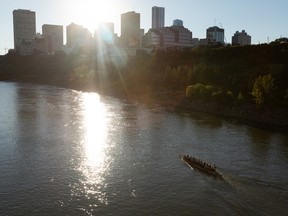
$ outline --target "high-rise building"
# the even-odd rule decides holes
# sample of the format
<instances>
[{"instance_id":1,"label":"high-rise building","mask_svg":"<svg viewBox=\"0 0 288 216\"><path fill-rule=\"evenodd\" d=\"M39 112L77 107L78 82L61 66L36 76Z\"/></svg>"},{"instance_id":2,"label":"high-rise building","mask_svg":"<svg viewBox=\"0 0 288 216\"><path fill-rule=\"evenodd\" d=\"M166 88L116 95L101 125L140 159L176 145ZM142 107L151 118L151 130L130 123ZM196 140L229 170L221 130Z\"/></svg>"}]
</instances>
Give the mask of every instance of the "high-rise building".
<instances>
[{"instance_id":1,"label":"high-rise building","mask_svg":"<svg viewBox=\"0 0 288 216\"><path fill-rule=\"evenodd\" d=\"M165 26L165 8L163 7L159 7L156 6L152 7L152 28L161 28Z\"/></svg>"},{"instance_id":2,"label":"high-rise building","mask_svg":"<svg viewBox=\"0 0 288 216\"><path fill-rule=\"evenodd\" d=\"M19 50L20 46L21 46L22 42L29 41L33 40L35 38L36 34L36 16L34 11L19 9L13 11L13 19L14 39L14 48L15 50Z\"/></svg>"},{"instance_id":3,"label":"high-rise building","mask_svg":"<svg viewBox=\"0 0 288 216\"><path fill-rule=\"evenodd\" d=\"M140 30L140 14L135 12L136 11L133 11L122 14L121 15L121 41L123 46L126 47L135 48L139 48L141 43Z\"/></svg>"},{"instance_id":4,"label":"high-rise building","mask_svg":"<svg viewBox=\"0 0 288 216\"><path fill-rule=\"evenodd\" d=\"M233 35L235 36L232 36L232 45L251 45L251 36L246 33L245 30L242 30L242 32L236 31L237 32Z\"/></svg>"},{"instance_id":5,"label":"high-rise building","mask_svg":"<svg viewBox=\"0 0 288 216\"><path fill-rule=\"evenodd\" d=\"M98 30L98 39L106 44L113 44L114 42L115 37L114 32L114 23L110 22L105 22L100 24L99 23Z\"/></svg>"},{"instance_id":6,"label":"high-rise building","mask_svg":"<svg viewBox=\"0 0 288 216\"><path fill-rule=\"evenodd\" d=\"M206 32L206 37L208 41L208 44L224 44L224 40L225 38L224 33L224 29L220 28L216 26L214 26L209 28L208 28Z\"/></svg>"},{"instance_id":7,"label":"high-rise building","mask_svg":"<svg viewBox=\"0 0 288 216\"><path fill-rule=\"evenodd\" d=\"M73 23L72 23L66 27L67 46L67 47L72 48L77 48L81 46L91 45L92 37L92 36L88 29L87 29L80 25Z\"/></svg>"},{"instance_id":8,"label":"high-rise building","mask_svg":"<svg viewBox=\"0 0 288 216\"><path fill-rule=\"evenodd\" d=\"M174 21L173 19L173 26L183 26L183 21L179 19L175 19Z\"/></svg>"},{"instance_id":9,"label":"high-rise building","mask_svg":"<svg viewBox=\"0 0 288 216\"><path fill-rule=\"evenodd\" d=\"M46 39L47 49L48 53L53 53L62 49L63 45L63 26L59 25L54 25L44 24L42 27L42 36Z\"/></svg>"}]
</instances>

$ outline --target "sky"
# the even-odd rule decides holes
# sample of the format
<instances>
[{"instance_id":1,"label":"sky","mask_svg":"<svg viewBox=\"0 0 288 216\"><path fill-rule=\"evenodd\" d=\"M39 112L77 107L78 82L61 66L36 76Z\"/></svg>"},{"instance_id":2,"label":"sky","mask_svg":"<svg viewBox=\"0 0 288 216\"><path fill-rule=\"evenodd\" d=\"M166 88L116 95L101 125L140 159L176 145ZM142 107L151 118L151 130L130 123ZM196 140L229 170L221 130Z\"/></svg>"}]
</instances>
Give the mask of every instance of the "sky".
<instances>
[{"instance_id":1,"label":"sky","mask_svg":"<svg viewBox=\"0 0 288 216\"><path fill-rule=\"evenodd\" d=\"M66 26L73 22L87 28L92 32L96 29L99 23L104 22L113 22L115 26L115 31L120 37L120 22L121 14L130 11L134 11L140 14L141 26L146 32L151 28L152 10L153 6L165 7L165 26L171 26L174 19L181 19L186 27L193 33L193 38L206 38L206 29L215 25L225 29L225 39L227 43L231 43L231 38L235 32L245 30L252 38L252 44L266 43L282 37L288 37L288 0L244 0L240 1L230 0L140 0L39 0L0 0L2 3L0 7L0 54L3 55L10 49L14 47L13 36L13 19L12 12L16 9L28 9L36 12L36 28L37 32L42 33L42 25L47 24L64 25L64 42L65 36Z\"/></svg>"}]
</instances>

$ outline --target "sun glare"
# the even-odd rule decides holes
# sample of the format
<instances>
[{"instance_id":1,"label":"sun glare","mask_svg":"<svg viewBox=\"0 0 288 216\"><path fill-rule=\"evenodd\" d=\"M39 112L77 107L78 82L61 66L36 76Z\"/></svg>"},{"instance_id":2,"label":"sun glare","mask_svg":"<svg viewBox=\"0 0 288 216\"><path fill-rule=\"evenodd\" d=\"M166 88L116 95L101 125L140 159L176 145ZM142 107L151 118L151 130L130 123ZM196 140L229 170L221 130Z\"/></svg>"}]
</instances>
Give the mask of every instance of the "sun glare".
<instances>
[{"instance_id":1,"label":"sun glare","mask_svg":"<svg viewBox=\"0 0 288 216\"><path fill-rule=\"evenodd\" d=\"M101 167L104 159L104 154L106 139L107 131L105 113L105 109L100 101L100 96L95 93L84 93L83 95L84 115L84 119L85 143L86 154L88 166L95 167Z\"/></svg>"},{"instance_id":2,"label":"sun glare","mask_svg":"<svg viewBox=\"0 0 288 216\"><path fill-rule=\"evenodd\" d=\"M93 33L98 27L99 24L105 22L114 22L118 19L119 19L120 14L118 14L117 9L117 1L109 0L102 1L96 0L72 0L70 4L72 8L71 9L71 14L73 18L73 22L83 26L84 27L89 29L89 31Z\"/></svg>"},{"instance_id":3,"label":"sun glare","mask_svg":"<svg viewBox=\"0 0 288 216\"><path fill-rule=\"evenodd\" d=\"M105 191L106 184L105 180L104 173L108 171L108 164L105 164L107 141L107 126L106 111L105 107L101 101L99 95L95 93L83 93L81 99L83 120L81 130L83 130L83 138L82 142L83 146L83 159L79 165L78 169L79 169L85 178L80 180L82 187L78 185L72 185L71 194L76 196L80 192L85 193L85 196L89 199L93 198L104 204L108 204L107 197ZM91 206L91 209L83 209L88 212L95 206Z\"/></svg>"}]
</instances>

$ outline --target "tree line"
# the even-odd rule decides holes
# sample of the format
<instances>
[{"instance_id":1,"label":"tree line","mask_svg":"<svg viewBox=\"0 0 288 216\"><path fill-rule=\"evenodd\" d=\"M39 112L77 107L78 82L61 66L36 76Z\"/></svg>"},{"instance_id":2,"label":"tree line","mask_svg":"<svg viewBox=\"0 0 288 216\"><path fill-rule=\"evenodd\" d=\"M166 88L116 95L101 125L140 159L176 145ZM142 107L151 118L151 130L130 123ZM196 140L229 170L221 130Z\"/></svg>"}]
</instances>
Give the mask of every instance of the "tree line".
<instances>
[{"instance_id":1,"label":"tree line","mask_svg":"<svg viewBox=\"0 0 288 216\"><path fill-rule=\"evenodd\" d=\"M141 54L133 57L122 57L114 58L104 57L100 60L85 52L86 59L81 51L68 55L60 53L50 57L44 57L38 54L30 56L19 56L15 54L9 54L0 60L0 80L29 81L67 86L80 89L90 88L120 93L140 94L149 91L153 93L161 91L182 91L186 93L187 98L230 105L245 103L253 103L260 107L288 107L288 44L281 41L276 41L270 44L229 47L200 47L178 51L157 51L152 55Z\"/></svg>"}]
</instances>

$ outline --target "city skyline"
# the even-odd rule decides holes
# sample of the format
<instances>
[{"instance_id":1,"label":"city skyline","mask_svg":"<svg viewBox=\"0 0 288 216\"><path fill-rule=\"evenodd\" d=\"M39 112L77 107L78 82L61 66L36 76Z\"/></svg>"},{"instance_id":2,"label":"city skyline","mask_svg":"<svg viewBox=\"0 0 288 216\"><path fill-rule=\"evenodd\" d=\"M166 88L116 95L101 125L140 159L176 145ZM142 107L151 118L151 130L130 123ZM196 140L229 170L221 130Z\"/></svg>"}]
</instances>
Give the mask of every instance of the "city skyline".
<instances>
[{"instance_id":1,"label":"city skyline","mask_svg":"<svg viewBox=\"0 0 288 216\"><path fill-rule=\"evenodd\" d=\"M36 12L36 31L41 32L43 24L63 25L64 28L73 22L89 29L96 28L100 22L113 22L115 26L115 32L120 36L120 24L121 14L132 11L140 14L140 27L145 29L145 33L151 28L152 16L151 10L153 6L165 7L165 26L171 26L174 19L180 19L184 22L184 26L193 32L193 38L205 38L207 28L215 25L225 29L225 36L227 43L231 43L231 39L235 32L245 30L252 38L252 44L264 43L269 42L281 37L287 37L286 22L287 18L285 13L288 3L283 0L273 1L262 1L256 0L252 2L245 0L241 2L241 5L233 5L229 0L220 0L216 2L198 1L199 0L170 2L160 0L156 1L148 0L144 2L139 2L135 0L124 0L120 1L110 0L96 4L97 1L87 0L61 0L61 2L54 0L44 0L40 2L35 0L14 0L16 1L4 3L0 10L0 25L1 29L0 46L0 54L6 53L8 49L13 48L13 10L22 9L32 10Z\"/></svg>"}]
</instances>

